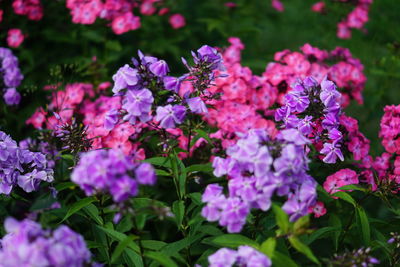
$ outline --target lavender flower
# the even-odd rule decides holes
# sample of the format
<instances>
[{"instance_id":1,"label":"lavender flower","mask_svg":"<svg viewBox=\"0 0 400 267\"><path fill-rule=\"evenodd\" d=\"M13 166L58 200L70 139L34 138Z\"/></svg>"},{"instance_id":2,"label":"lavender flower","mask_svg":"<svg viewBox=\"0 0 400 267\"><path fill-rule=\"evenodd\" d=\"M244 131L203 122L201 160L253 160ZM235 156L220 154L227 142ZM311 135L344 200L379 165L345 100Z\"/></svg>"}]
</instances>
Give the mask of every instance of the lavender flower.
<instances>
[{"instance_id":1,"label":"lavender flower","mask_svg":"<svg viewBox=\"0 0 400 267\"><path fill-rule=\"evenodd\" d=\"M122 151L115 149L107 150L94 150L82 154L79 162L73 171L71 176L71 180L78 185L85 191L86 195L92 195L98 192L111 193L115 202L122 202L137 195L138 191L138 184L154 185L155 181L155 172L153 167L147 163L135 163L132 158L123 154Z\"/></svg>"},{"instance_id":2,"label":"lavender flower","mask_svg":"<svg viewBox=\"0 0 400 267\"><path fill-rule=\"evenodd\" d=\"M52 182L53 180L53 170L48 167L48 163L45 155L39 152L32 152L26 149L20 148L14 140L4 132L0 131L0 193L9 194L14 186L19 185L24 191L29 192L37 190L41 181Z\"/></svg>"},{"instance_id":3,"label":"lavender flower","mask_svg":"<svg viewBox=\"0 0 400 267\"><path fill-rule=\"evenodd\" d=\"M236 144L227 149L227 158L216 157L213 162L214 174L219 177L226 174L229 178L228 187L229 194L225 197L221 186L214 184L208 185L201 200L206 203L201 215L210 221L218 221L221 226L226 226L229 232L240 232L246 222L246 218L251 209L259 209L266 211L271 207L271 198L275 195L288 197L283 209L289 214L292 221L308 213L308 208L314 204L316 197L316 183L312 177L307 174L308 166L308 160L305 153L304 146L310 142L296 129L283 130L275 139L270 139L264 130L252 130L240 138Z\"/></svg>"},{"instance_id":4,"label":"lavender flower","mask_svg":"<svg viewBox=\"0 0 400 267\"><path fill-rule=\"evenodd\" d=\"M335 163L337 159L343 160L343 156L340 150L342 141L342 134L339 130L340 100L341 95L337 90L335 84L325 78L319 86L316 80L311 77L307 77L303 81L299 81L292 86L294 89L285 96L285 105L275 111L275 120L283 122L283 128L289 129L292 128L298 129L302 134L309 138L324 142L324 148L319 152L327 156L322 160L326 163Z\"/></svg>"},{"instance_id":5,"label":"lavender flower","mask_svg":"<svg viewBox=\"0 0 400 267\"><path fill-rule=\"evenodd\" d=\"M12 218L7 218L4 224L7 234L1 239L0 258L1 266L5 267L24 266L33 266L44 267L48 266L61 267L79 267L84 266L90 262L91 255L85 244L83 237L71 230L69 227L62 225L53 231L47 230L43 230L39 224L28 219L22 221L18 221Z\"/></svg>"},{"instance_id":6,"label":"lavender flower","mask_svg":"<svg viewBox=\"0 0 400 267\"><path fill-rule=\"evenodd\" d=\"M199 97L194 97L186 100L190 110L194 113L201 114L209 112L206 106L202 99Z\"/></svg>"},{"instance_id":7,"label":"lavender flower","mask_svg":"<svg viewBox=\"0 0 400 267\"><path fill-rule=\"evenodd\" d=\"M264 254L251 247L247 246L239 246L237 251L230 249L226 248L222 248L213 254L208 257L208 260L210 264L209 267L229 267L236 266L247 267L260 266L265 267L269 267L272 263L270 259Z\"/></svg>"},{"instance_id":8,"label":"lavender flower","mask_svg":"<svg viewBox=\"0 0 400 267\"><path fill-rule=\"evenodd\" d=\"M169 68L167 64L164 60L160 60L155 62L151 64L150 63L149 69L152 73L158 77L162 77L166 76L169 71Z\"/></svg>"},{"instance_id":9,"label":"lavender flower","mask_svg":"<svg viewBox=\"0 0 400 267\"><path fill-rule=\"evenodd\" d=\"M20 101L21 95L16 91L16 87L18 87L23 79L24 78L18 66L18 60L12 53L10 49L0 47L0 78L5 87L4 90L5 92L3 96L4 100L7 105L18 105Z\"/></svg>"},{"instance_id":10,"label":"lavender flower","mask_svg":"<svg viewBox=\"0 0 400 267\"><path fill-rule=\"evenodd\" d=\"M119 94L122 89L126 89L126 88L135 86L138 82L139 81L138 72L137 70L132 68L127 64L126 64L118 70L116 74L113 77L114 82L113 93L117 95L119 95Z\"/></svg>"},{"instance_id":11,"label":"lavender flower","mask_svg":"<svg viewBox=\"0 0 400 267\"><path fill-rule=\"evenodd\" d=\"M183 121L185 117L186 113L186 109L184 106L178 105L173 106L171 105L166 105L168 106L161 107L161 106L157 107L156 115L155 120L160 122L160 126L165 129L171 128L175 128L175 124L181 124Z\"/></svg>"},{"instance_id":12,"label":"lavender flower","mask_svg":"<svg viewBox=\"0 0 400 267\"><path fill-rule=\"evenodd\" d=\"M139 90L129 90L124 98L122 107L128 114L124 116L124 120L128 121L132 124L135 124L138 118L141 122L147 122L152 118L150 114L151 112L151 106L154 100L153 96L150 90L146 89Z\"/></svg>"}]
</instances>

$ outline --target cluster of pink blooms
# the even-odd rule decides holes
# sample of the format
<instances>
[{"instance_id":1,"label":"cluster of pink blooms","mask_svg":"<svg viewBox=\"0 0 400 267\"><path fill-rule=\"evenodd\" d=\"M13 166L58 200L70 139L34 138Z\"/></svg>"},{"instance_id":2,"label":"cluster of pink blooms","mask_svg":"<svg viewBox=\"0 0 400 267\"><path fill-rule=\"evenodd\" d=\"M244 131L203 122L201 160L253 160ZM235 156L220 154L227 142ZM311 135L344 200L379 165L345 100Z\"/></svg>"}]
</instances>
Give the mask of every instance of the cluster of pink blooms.
<instances>
[{"instance_id":1,"label":"cluster of pink blooms","mask_svg":"<svg viewBox=\"0 0 400 267\"><path fill-rule=\"evenodd\" d=\"M14 0L12 4L13 9L15 13L16 14L26 16L29 20L33 20L37 21L42 19L43 15L43 8L41 4L41 0Z\"/></svg>"},{"instance_id":2,"label":"cluster of pink blooms","mask_svg":"<svg viewBox=\"0 0 400 267\"><path fill-rule=\"evenodd\" d=\"M268 64L265 71L262 76L266 81L278 90L278 102L283 104L283 97L287 92L291 84L295 83L298 78L303 79L310 76L317 80L319 83L326 77L335 83L342 95L342 107L349 105L351 99L355 99L359 104L363 103L362 93L365 84L366 78L363 72L364 67L358 59L354 58L347 48L338 47L331 51L322 50L312 46L309 44L305 44L300 48L301 52L293 52L288 49L275 53L274 60L276 61ZM328 62L336 62L334 65L328 64Z\"/></svg>"},{"instance_id":3,"label":"cluster of pink blooms","mask_svg":"<svg viewBox=\"0 0 400 267\"><path fill-rule=\"evenodd\" d=\"M267 130L272 137L276 134L275 123L267 118L274 114L270 109L275 103L284 104L284 97L291 89L290 85L301 79L311 76L320 82L326 77L337 85L341 95L341 106L346 107L353 98L359 103L363 102L362 93L366 79L363 70L363 66L358 59L354 58L348 49L338 47L332 51L321 50L305 43L300 52L294 52L287 50L275 53L274 61L268 64L262 76L253 75L250 69L241 65L241 51L245 48L239 38L231 37L229 41L231 45L222 52L223 58L226 69L227 78L216 79L214 87L210 88L211 92L221 94L221 99L207 102L215 108L210 110L204 119L210 124L220 129L212 137L223 140L222 147L227 147L234 142L235 132L246 132L254 128ZM331 66L326 62L337 62Z\"/></svg>"},{"instance_id":4,"label":"cluster of pink blooms","mask_svg":"<svg viewBox=\"0 0 400 267\"><path fill-rule=\"evenodd\" d=\"M395 106L391 105L384 108L385 113L382 118L380 123L381 129L379 135L380 138L382 138L382 144L386 151L379 157L377 157L372 165L375 170L376 170L379 180L386 180L393 181L398 184L400 181L400 105Z\"/></svg>"},{"instance_id":5,"label":"cluster of pink blooms","mask_svg":"<svg viewBox=\"0 0 400 267\"><path fill-rule=\"evenodd\" d=\"M252 74L250 69L241 65L241 51L244 47L239 38L231 37L228 41L232 44L222 53L227 76L226 78L217 78L214 86L208 90L214 94L222 94L219 100L212 100L207 103L213 106L205 117L205 119L209 124L217 126L219 130L211 137L221 139L223 147L227 147L236 142L235 141L236 132L246 133L251 129L263 129L267 131L270 136L274 136L276 132L274 121L263 118L257 111L265 112L276 102L277 90L264 81L261 77Z\"/></svg>"},{"instance_id":6,"label":"cluster of pink blooms","mask_svg":"<svg viewBox=\"0 0 400 267\"><path fill-rule=\"evenodd\" d=\"M341 2L351 3L356 7L349 13L345 19L338 23L337 36L342 39L347 39L351 38L351 29L355 29L364 30L364 25L368 22L369 18L368 19L369 8L373 1L374 0L355 0L357 1L349 0L338 0ZM315 12L321 13L325 12L325 2L321 1L314 4L311 9Z\"/></svg>"},{"instance_id":7,"label":"cluster of pink blooms","mask_svg":"<svg viewBox=\"0 0 400 267\"><path fill-rule=\"evenodd\" d=\"M143 124L132 125L127 122L119 124L113 130L108 130L104 128L105 119L107 111L114 108L120 108L121 104L119 97L107 97L101 93L112 84L106 82L99 85L95 91L93 85L85 83L75 83L66 85L65 90L57 90L58 86L49 86L45 88L52 91L50 102L47 111L40 107L35 112L25 123L33 125L37 129L43 128L56 130L58 125L71 122L73 118L78 116L83 117L83 124L87 128L86 132L88 138L92 140L92 149L109 148L116 148L120 149L127 155L134 155L134 159L141 160L145 158L144 150L139 148L139 144L132 141L135 134L139 134L144 126ZM55 112L59 115L54 115L51 111Z\"/></svg>"},{"instance_id":8,"label":"cluster of pink blooms","mask_svg":"<svg viewBox=\"0 0 400 267\"><path fill-rule=\"evenodd\" d=\"M343 39L347 39L351 38L351 28L363 30L365 25L368 20L368 18L369 8L372 3L373 0L358 0L357 2L356 0L356 5L355 9L350 12L345 19L341 21L338 25L337 35L338 37ZM349 1L347 2L351 2L353 1Z\"/></svg>"},{"instance_id":9,"label":"cluster of pink blooms","mask_svg":"<svg viewBox=\"0 0 400 267\"><path fill-rule=\"evenodd\" d=\"M381 121L381 129L379 135L382 139L382 143L386 151L380 156L373 159L369 154L369 140L363 134L359 132L357 121L353 118L342 115L340 119L340 123L347 130L347 148L353 155L353 159L361 163L356 165L360 169L359 173L349 169L342 169L327 178L324 184L325 190L332 194L338 192L340 187L352 184L357 184L362 181L370 185L372 190L376 190L380 182L391 182L400 183L400 153L400 105L396 106L385 106L385 113Z\"/></svg>"},{"instance_id":10,"label":"cluster of pink blooms","mask_svg":"<svg viewBox=\"0 0 400 267\"><path fill-rule=\"evenodd\" d=\"M66 4L71 13L73 23L82 24L92 24L99 18L109 21L112 29L116 34L122 34L129 31L137 29L141 27L141 22L140 17L134 14L133 10L137 8L142 15L153 15L157 13L159 15L165 15L169 13L169 9L165 7L162 7L162 1L158 0L143 0L139 1L119 0L107 0L103 1L99 0L67 0ZM185 26L185 18L180 14L172 14L169 19L171 26L175 29Z\"/></svg>"}]
</instances>

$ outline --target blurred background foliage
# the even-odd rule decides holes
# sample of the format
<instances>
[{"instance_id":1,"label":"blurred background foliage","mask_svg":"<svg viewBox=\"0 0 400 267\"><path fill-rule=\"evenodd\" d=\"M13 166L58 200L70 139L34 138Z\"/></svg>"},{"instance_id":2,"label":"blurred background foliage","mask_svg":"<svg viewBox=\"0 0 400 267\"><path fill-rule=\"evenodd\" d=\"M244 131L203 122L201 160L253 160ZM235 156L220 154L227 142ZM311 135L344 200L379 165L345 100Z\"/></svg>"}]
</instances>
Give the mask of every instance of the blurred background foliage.
<instances>
[{"instance_id":1,"label":"blurred background foliage","mask_svg":"<svg viewBox=\"0 0 400 267\"><path fill-rule=\"evenodd\" d=\"M272 62L274 53L285 49L296 50L306 42L323 49L332 49L338 46L346 47L365 65L365 73L368 78L364 92L365 105L358 105L354 103L346 109L348 113L359 120L361 130L371 141L371 155L378 155L383 151L378 139L379 123L385 105L400 104L400 5L398 0L377 0L371 5L370 20L366 25L366 33L354 29L352 39L342 40L336 37L336 25L354 6L334 1L327 1L327 14L314 13L310 9L315 0L284 0L285 10L282 14L272 8L269 0L236 0L237 7L228 8L223 0L169 0L165 2L171 9L172 13L182 13L186 19L186 27L175 30L168 24L168 16L141 16L142 28L120 35L115 35L110 28L106 26L106 21L98 20L94 25L83 25L73 24L68 10L65 6L65 1L42 1L44 8L44 17L40 22L30 21L25 17L15 15L11 10L10 0L0 1L0 8L4 10L3 21L0 25L0 38L1 46L6 46L7 29L20 27L27 37L22 45L14 51L20 61L20 66L25 76L23 83L19 90L23 95L22 103L18 108L0 107L0 125L17 140L30 134L24 122L33 112L35 108L46 104L45 92L41 89L45 85L60 82L89 82L97 84L103 81L110 81L114 72L136 55L138 48L144 52L167 60L173 73L182 71L181 57L189 57L189 51L194 50L204 44L222 47L227 46L227 37L234 36L241 38L246 47L243 53L242 64L251 68L255 74L262 74L268 62Z\"/></svg>"}]
</instances>

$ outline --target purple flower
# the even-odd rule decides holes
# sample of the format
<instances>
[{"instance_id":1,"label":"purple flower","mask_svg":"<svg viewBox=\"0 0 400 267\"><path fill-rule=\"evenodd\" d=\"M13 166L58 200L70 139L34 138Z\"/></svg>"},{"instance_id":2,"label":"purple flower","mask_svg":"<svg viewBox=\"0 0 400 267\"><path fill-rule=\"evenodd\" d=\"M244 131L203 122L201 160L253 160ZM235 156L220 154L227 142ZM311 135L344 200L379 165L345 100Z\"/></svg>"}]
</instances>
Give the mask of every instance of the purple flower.
<instances>
[{"instance_id":1,"label":"purple flower","mask_svg":"<svg viewBox=\"0 0 400 267\"><path fill-rule=\"evenodd\" d=\"M296 112L302 112L306 110L310 103L309 98L307 95L301 95L301 93L299 92L294 91L289 93L285 96L286 103L291 109L292 110Z\"/></svg>"},{"instance_id":2,"label":"purple flower","mask_svg":"<svg viewBox=\"0 0 400 267\"><path fill-rule=\"evenodd\" d=\"M324 162L327 163L335 163L337 158L339 158L342 162L344 159L343 155L340 149L334 144L330 143L326 143L323 145L323 149L320 151L321 153L326 155L323 159Z\"/></svg>"},{"instance_id":3,"label":"purple flower","mask_svg":"<svg viewBox=\"0 0 400 267\"><path fill-rule=\"evenodd\" d=\"M208 260L210 264L209 267L232 267L236 261L237 257L237 252L234 250L226 248L221 248L216 252L208 257Z\"/></svg>"},{"instance_id":4,"label":"purple flower","mask_svg":"<svg viewBox=\"0 0 400 267\"><path fill-rule=\"evenodd\" d=\"M155 75L159 77L163 77L166 76L169 71L169 68L167 64L164 60L160 60L153 63L149 66L149 70Z\"/></svg>"},{"instance_id":5,"label":"purple flower","mask_svg":"<svg viewBox=\"0 0 400 267\"><path fill-rule=\"evenodd\" d=\"M230 249L226 248L222 248L217 251L213 254L208 257L209 265L211 267L230 267L234 266L249 267L270 267L272 263L270 259L264 254L253 248L249 246L239 246L237 251Z\"/></svg>"},{"instance_id":6,"label":"purple flower","mask_svg":"<svg viewBox=\"0 0 400 267\"><path fill-rule=\"evenodd\" d=\"M27 192L31 192L38 189L38 187L41 181L52 182L53 180L53 170L48 167L48 162L45 155L39 152L32 152L27 149L20 148L17 144L11 137L0 131L0 193L9 194L14 186L18 184L21 188Z\"/></svg>"},{"instance_id":7,"label":"purple flower","mask_svg":"<svg viewBox=\"0 0 400 267\"><path fill-rule=\"evenodd\" d=\"M150 163L141 163L135 170L135 175L137 180L139 184L146 185L154 185L156 182L156 176L154 168Z\"/></svg>"},{"instance_id":8,"label":"purple flower","mask_svg":"<svg viewBox=\"0 0 400 267\"><path fill-rule=\"evenodd\" d=\"M214 48L207 45L203 45L202 47L197 50L197 55L198 56L194 55L194 60L196 64L200 62L205 62L209 64L209 66L212 70L217 69L224 70L222 55Z\"/></svg>"},{"instance_id":9,"label":"purple flower","mask_svg":"<svg viewBox=\"0 0 400 267\"><path fill-rule=\"evenodd\" d=\"M111 131L115 126L118 122L119 118L119 111L114 109L109 111L105 114L104 123L104 128L107 130Z\"/></svg>"},{"instance_id":10,"label":"purple flower","mask_svg":"<svg viewBox=\"0 0 400 267\"><path fill-rule=\"evenodd\" d=\"M21 97L17 90L14 88L8 88L4 94L3 96L4 100L7 105L18 105L20 101Z\"/></svg>"},{"instance_id":11,"label":"purple flower","mask_svg":"<svg viewBox=\"0 0 400 267\"><path fill-rule=\"evenodd\" d=\"M155 177L154 170L149 163L134 163L132 157L123 155L123 152L117 149L110 149L108 150L94 150L81 154L81 158L78 164L74 169L71 175L71 180L78 185L85 191L86 195L92 195L98 192L110 193L112 196L115 202L122 202L129 198L137 195L138 191L138 184L155 184Z\"/></svg>"},{"instance_id":12,"label":"purple flower","mask_svg":"<svg viewBox=\"0 0 400 267\"><path fill-rule=\"evenodd\" d=\"M173 105L168 105L163 107L161 106L157 107L155 120L160 122L160 126L165 129L171 128L175 128L175 124L181 124L183 121L186 114L186 108L183 106L179 105L171 106Z\"/></svg>"},{"instance_id":13,"label":"purple flower","mask_svg":"<svg viewBox=\"0 0 400 267\"><path fill-rule=\"evenodd\" d=\"M224 196L222 187L217 185L209 185L203 195L202 201L206 203L201 215L210 221L219 221L220 226L226 226L228 231L232 233L241 231L246 221L246 217L250 213L250 209L260 209L264 211L269 210L274 194L296 199L296 207L292 207L289 211L296 210L294 217L306 215L316 195L315 181L307 174L308 166L308 161L304 147L310 142L296 129L285 129L274 139L269 139L264 130L251 130L246 134L242 134L236 144L229 147L226 152L228 158L215 157L213 162L214 172L216 176L228 175L230 179L228 183L228 197Z\"/></svg>"},{"instance_id":14,"label":"purple flower","mask_svg":"<svg viewBox=\"0 0 400 267\"><path fill-rule=\"evenodd\" d=\"M113 89L112 90L115 95L119 95L121 90L126 88L135 86L138 82L139 81L138 72L137 70L132 68L127 64L126 64L118 70L116 74L113 75L114 85Z\"/></svg>"},{"instance_id":15,"label":"purple flower","mask_svg":"<svg viewBox=\"0 0 400 267\"><path fill-rule=\"evenodd\" d=\"M64 225L59 226L55 231L43 230L39 224L28 219L21 221L17 221L11 218L7 218L4 223L7 234L1 239L0 257L0 261L3 267L24 266L47 266L62 267L73 266L71 267L86 266L90 261L91 255L84 241L83 237L73 231L68 227Z\"/></svg>"},{"instance_id":16,"label":"purple flower","mask_svg":"<svg viewBox=\"0 0 400 267\"><path fill-rule=\"evenodd\" d=\"M297 127L301 134L305 135L305 136L310 134L312 132L312 128L314 123L312 121L313 117L308 115L304 117L305 118L299 121L298 127Z\"/></svg>"},{"instance_id":17,"label":"purple flower","mask_svg":"<svg viewBox=\"0 0 400 267\"><path fill-rule=\"evenodd\" d=\"M208 113L208 110L205 104L201 98L199 97L194 97L186 100L190 110L194 113L201 114Z\"/></svg>"},{"instance_id":18,"label":"purple flower","mask_svg":"<svg viewBox=\"0 0 400 267\"><path fill-rule=\"evenodd\" d=\"M167 76L163 78L163 81L165 89L166 89L173 92L178 93L179 91L180 86L181 82L181 79L179 78L174 77L170 76Z\"/></svg>"},{"instance_id":19,"label":"purple flower","mask_svg":"<svg viewBox=\"0 0 400 267\"><path fill-rule=\"evenodd\" d=\"M146 89L139 90L128 90L125 98L124 98L122 107L127 113L123 119L128 121L132 124L135 124L137 119L140 119L141 122L147 122L152 118L150 114L151 110L151 106L154 100L153 96L150 90Z\"/></svg>"}]
</instances>

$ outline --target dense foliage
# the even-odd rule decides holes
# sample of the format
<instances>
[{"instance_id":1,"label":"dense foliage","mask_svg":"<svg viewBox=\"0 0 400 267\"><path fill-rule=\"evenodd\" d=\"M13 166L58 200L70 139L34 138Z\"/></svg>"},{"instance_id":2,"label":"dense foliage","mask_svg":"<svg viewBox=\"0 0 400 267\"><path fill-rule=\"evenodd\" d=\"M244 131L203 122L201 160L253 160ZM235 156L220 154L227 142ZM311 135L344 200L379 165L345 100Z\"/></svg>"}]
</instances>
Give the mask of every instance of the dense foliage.
<instances>
[{"instance_id":1,"label":"dense foliage","mask_svg":"<svg viewBox=\"0 0 400 267\"><path fill-rule=\"evenodd\" d=\"M238 1L144 0L12 0L0 2L0 250L0 266L210 266L214 267L237 266L400 266L400 198L400 95L397 90L400 86L400 7L396 0L292 0Z\"/></svg>"}]
</instances>

